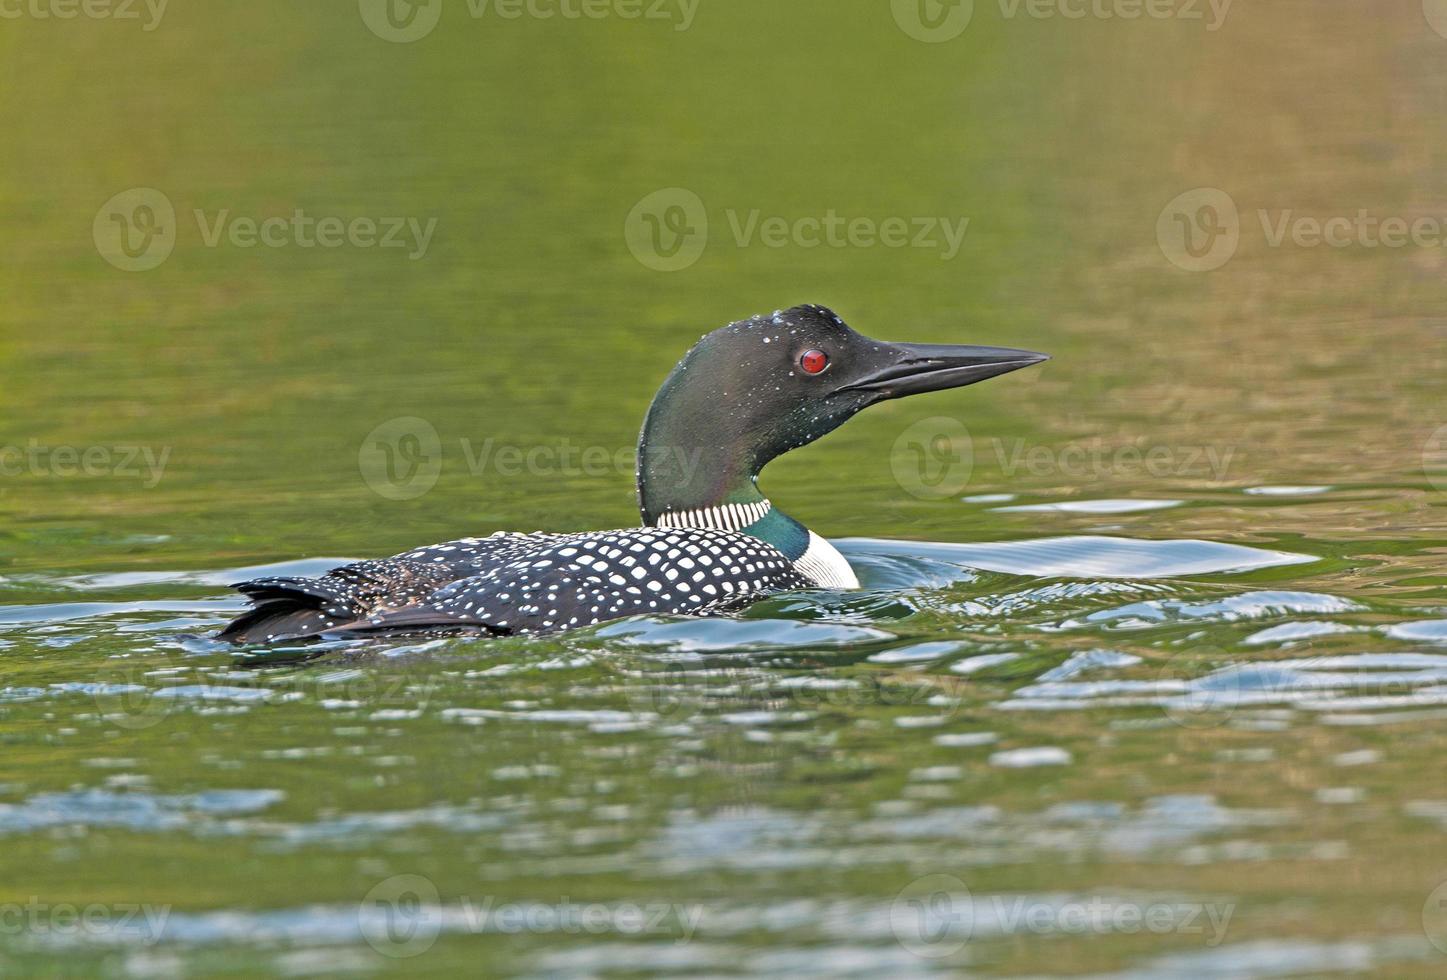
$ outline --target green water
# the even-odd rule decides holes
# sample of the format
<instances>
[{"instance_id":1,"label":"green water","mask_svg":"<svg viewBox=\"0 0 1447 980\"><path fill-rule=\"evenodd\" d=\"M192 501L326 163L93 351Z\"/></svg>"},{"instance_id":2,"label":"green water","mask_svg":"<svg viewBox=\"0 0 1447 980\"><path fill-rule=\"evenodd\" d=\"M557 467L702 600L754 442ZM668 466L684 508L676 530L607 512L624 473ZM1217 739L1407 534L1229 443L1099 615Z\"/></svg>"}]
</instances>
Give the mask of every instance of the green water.
<instances>
[{"instance_id":1,"label":"green water","mask_svg":"<svg viewBox=\"0 0 1447 980\"><path fill-rule=\"evenodd\" d=\"M602 18L472 16L458 0L414 43L383 40L354 3L209 2L124 19L38 17L65 4L4 7L0 41L0 975L525 975L1438 976L1447 962L1442 761L1447 710L1447 411L1446 259L1435 243L1300 245L1296 218L1447 219L1447 44L1416 3L1388 9L1290 2L1233 6L1224 20L1038 17L980 1L960 36L928 44L909 34L910 4L770 0L594 6ZM734 620L622 622L546 641L430 641L236 653L205 638L242 606L224 587L257 565L306 572L466 534L627 526L637 521L629 454L653 389L696 336L729 320L802 302L826 303L862 332L894 340L1003 344L1052 352L1053 362L979 386L882 405L766 471L765 492L851 557L865 589L774 598ZM1166 204L1201 186L1225 192L1239 214L1239 246L1219 269L1191 272ZM355 229L327 248L295 214ZM1225 220L1191 200L1199 235ZM273 245L245 243L268 217Z\"/></svg>"}]
</instances>

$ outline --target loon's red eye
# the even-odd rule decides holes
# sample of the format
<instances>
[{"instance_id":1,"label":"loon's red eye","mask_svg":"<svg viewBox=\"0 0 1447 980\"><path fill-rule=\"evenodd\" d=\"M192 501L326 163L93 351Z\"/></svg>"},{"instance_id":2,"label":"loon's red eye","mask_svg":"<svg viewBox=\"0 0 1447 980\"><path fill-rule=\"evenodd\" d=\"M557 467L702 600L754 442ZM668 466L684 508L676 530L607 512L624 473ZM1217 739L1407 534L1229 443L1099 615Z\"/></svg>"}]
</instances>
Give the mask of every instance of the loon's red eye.
<instances>
[{"instance_id":1,"label":"loon's red eye","mask_svg":"<svg viewBox=\"0 0 1447 980\"><path fill-rule=\"evenodd\" d=\"M806 373L812 375L818 374L826 368L829 362L828 355L817 349L811 349L806 351L800 356L799 363L802 370Z\"/></svg>"}]
</instances>

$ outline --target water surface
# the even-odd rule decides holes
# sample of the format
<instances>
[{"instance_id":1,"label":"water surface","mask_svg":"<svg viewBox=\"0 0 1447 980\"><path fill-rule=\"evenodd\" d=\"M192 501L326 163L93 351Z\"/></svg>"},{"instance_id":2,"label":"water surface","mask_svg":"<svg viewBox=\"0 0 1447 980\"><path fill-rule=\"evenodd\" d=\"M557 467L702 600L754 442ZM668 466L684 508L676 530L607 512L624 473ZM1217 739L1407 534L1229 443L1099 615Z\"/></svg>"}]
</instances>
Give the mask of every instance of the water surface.
<instances>
[{"instance_id":1,"label":"water surface","mask_svg":"<svg viewBox=\"0 0 1447 980\"><path fill-rule=\"evenodd\" d=\"M958 39L925 45L898 27L887 4L703 2L686 31L664 21L469 18L460 3L415 44L378 39L351 5L173 5L159 25L25 17L0 24L3 363L0 504L0 914L0 973L13 974L927 975L1148 977L1437 976L1447 953L1441 898L1447 667L1444 259L1441 248L1272 246L1257 215L1447 216L1442 160L1447 45L1415 6L1239 5L1215 32L1189 20L1040 20L982 3ZM626 526L636 522L629 452L653 388L697 335L731 319L800 302L828 303L861 331L897 340L991 342L1052 352L1051 363L977 387L880 406L765 473L771 499L840 544L865 588L776 597L733 619L626 621L547 640L404 640L236 651L206 639L242 605L224 586L257 573L303 573L465 534ZM438 219L424 256L382 248L208 245L194 217L292 215ZM844 216L971 219L959 250L735 242L735 221ZM175 251L150 272L121 272L98 254L91 227L103 202L136 186L163 191L178 214ZM1226 191L1240 212L1240 245L1229 263L1199 274L1173 266L1155 236L1165 203L1198 186ZM689 189L708 207L709 245L688 269L663 273L634 257L623 230L631 208L663 188ZM101 909L107 921L66 928L69 907Z\"/></svg>"}]
</instances>

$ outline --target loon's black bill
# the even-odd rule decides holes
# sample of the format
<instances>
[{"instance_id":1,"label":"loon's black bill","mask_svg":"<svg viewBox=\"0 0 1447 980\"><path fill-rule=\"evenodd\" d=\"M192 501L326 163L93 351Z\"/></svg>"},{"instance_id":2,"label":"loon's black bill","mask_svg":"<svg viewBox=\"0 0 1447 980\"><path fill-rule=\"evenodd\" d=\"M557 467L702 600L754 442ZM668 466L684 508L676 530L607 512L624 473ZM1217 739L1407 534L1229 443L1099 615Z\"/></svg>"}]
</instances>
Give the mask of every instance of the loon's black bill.
<instances>
[{"instance_id":1,"label":"loon's black bill","mask_svg":"<svg viewBox=\"0 0 1447 980\"><path fill-rule=\"evenodd\" d=\"M888 344L888 361L874 373L846 387L876 393L882 400L966 386L1048 360L1049 355L1026 350L1000 347L958 345Z\"/></svg>"}]
</instances>

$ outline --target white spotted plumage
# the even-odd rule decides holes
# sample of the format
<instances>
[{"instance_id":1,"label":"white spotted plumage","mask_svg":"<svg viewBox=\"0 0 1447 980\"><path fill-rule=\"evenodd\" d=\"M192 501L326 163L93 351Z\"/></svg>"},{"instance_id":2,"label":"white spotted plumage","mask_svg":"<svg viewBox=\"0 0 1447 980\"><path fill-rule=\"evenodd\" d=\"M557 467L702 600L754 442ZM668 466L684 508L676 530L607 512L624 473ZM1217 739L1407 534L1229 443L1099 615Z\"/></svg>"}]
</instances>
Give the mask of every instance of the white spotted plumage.
<instances>
[{"instance_id":1,"label":"white spotted plumage","mask_svg":"<svg viewBox=\"0 0 1447 980\"><path fill-rule=\"evenodd\" d=\"M487 538L470 538L417 549L391 559L353 563L316 579L272 579L246 584L249 594L307 596L324 620L310 623L321 630L464 629L506 634L543 634L640 614L707 614L741 606L767 594L819 585L772 544L738 531L710 528L648 527L574 534L500 534ZM273 633L251 638L273 640L286 634Z\"/></svg>"}]
</instances>

